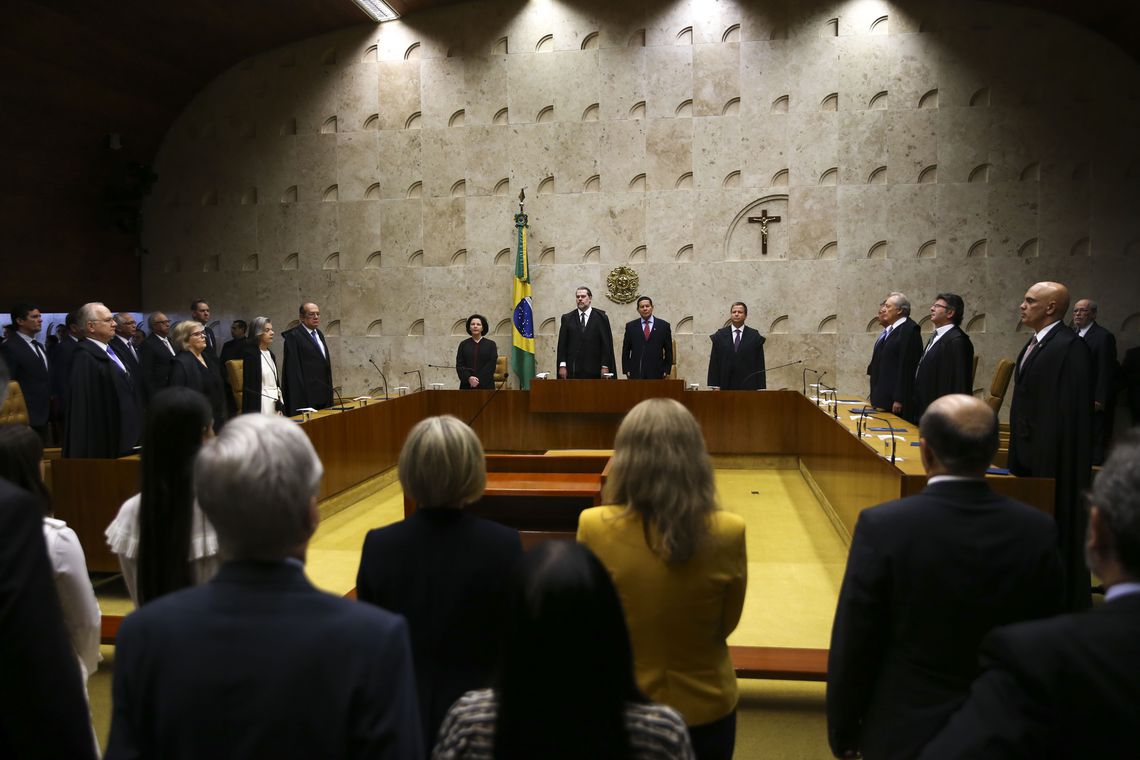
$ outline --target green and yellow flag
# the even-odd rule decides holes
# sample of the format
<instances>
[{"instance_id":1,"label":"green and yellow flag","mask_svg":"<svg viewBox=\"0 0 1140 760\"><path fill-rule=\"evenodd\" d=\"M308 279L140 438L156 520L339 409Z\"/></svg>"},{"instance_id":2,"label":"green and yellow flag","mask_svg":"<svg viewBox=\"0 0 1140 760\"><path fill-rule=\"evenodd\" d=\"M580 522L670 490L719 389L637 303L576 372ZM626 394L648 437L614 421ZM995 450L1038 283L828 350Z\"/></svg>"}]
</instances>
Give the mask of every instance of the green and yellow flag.
<instances>
[{"instance_id":1,"label":"green and yellow flag","mask_svg":"<svg viewBox=\"0 0 1140 760\"><path fill-rule=\"evenodd\" d=\"M517 232L517 254L513 285L513 302L511 364L519 380L519 387L524 390L528 390L535 373L535 348L531 285L530 281L527 246L527 232L528 216L521 212L514 215L514 221Z\"/></svg>"}]
</instances>

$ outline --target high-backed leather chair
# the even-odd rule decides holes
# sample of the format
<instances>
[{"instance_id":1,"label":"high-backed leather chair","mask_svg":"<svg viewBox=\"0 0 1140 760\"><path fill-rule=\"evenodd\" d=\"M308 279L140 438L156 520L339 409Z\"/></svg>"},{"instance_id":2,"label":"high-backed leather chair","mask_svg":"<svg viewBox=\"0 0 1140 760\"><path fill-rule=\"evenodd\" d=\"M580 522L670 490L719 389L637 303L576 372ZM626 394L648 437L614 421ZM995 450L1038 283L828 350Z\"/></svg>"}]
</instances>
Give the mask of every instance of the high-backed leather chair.
<instances>
[{"instance_id":1,"label":"high-backed leather chair","mask_svg":"<svg viewBox=\"0 0 1140 760\"><path fill-rule=\"evenodd\" d=\"M236 360L230 360L226 362L226 370L231 390L235 401L237 414L241 414L243 405L243 360L240 359Z\"/></svg>"},{"instance_id":2,"label":"high-backed leather chair","mask_svg":"<svg viewBox=\"0 0 1140 760\"><path fill-rule=\"evenodd\" d=\"M11 380L8 384L7 397L4 403L0 408L0 424L28 424L29 418L24 397L18 382Z\"/></svg>"},{"instance_id":3,"label":"high-backed leather chair","mask_svg":"<svg viewBox=\"0 0 1140 760\"><path fill-rule=\"evenodd\" d=\"M493 381L496 388L501 387L505 388L509 378L509 363L507 355L499 355L496 360L496 364L493 376Z\"/></svg>"},{"instance_id":4,"label":"high-backed leather chair","mask_svg":"<svg viewBox=\"0 0 1140 760\"><path fill-rule=\"evenodd\" d=\"M993 410L995 414L999 412L1007 392L1009 384L1013 374L1014 361L1003 357L998 363L995 369L991 384L983 399Z\"/></svg>"},{"instance_id":5,"label":"high-backed leather chair","mask_svg":"<svg viewBox=\"0 0 1140 760\"><path fill-rule=\"evenodd\" d=\"M669 379L677 379L677 360L676 362L677 353L676 340L672 338L672 349L673 363L670 368L668 376Z\"/></svg>"}]
</instances>

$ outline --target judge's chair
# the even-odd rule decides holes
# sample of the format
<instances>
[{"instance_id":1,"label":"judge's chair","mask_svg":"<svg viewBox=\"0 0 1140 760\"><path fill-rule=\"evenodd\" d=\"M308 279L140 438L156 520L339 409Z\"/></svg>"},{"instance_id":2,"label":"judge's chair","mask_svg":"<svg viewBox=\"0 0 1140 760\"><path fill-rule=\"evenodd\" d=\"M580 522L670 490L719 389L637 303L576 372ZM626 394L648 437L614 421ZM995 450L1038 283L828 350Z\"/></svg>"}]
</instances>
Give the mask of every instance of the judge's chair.
<instances>
[{"instance_id":1,"label":"judge's chair","mask_svg":"<svg viewBox=\"0 0 1140 760\"><path fill-rule=\"evenodd\" d=\"M508 357L504 355L499 355L496 360L496 364L493 376L493 381L496 388L504 388L508 387L509 379L509 364Z\"/></svg>"},{"instance_id":2,"label":"judge's chair","mask_svg":"<svg viewBox=\"0 0 1140 760\"><path fill-rule=\"evenodd\" d=\"M1014 362L1006 357L998 361L989 389L982 394L983 400L992 408L996 415L1000 410L1005 398L1013 374Z\"/></svg>"},{"instance_id":3,"label":"judge's chair","mask_svg":"<svg viewBox=\"0 0 1140 760\"><path fill-rule=\"evenodd\" d=\"M243 360L230 360L226 362L226 370L231 390L235 401L237 414L241 414L243 405Z\"/></svg>"},{"instance_id":4,"label":"judge's chair","mask_svg":"<svg viewBox=\"0 0 1140 760\"><path fill-rule=\"evenodd\" d=\"M8 384L7 397L0 409L0 424L28 424L29 420L25 400L18 381L10 381Z\"/></svg>"}]
</instances>

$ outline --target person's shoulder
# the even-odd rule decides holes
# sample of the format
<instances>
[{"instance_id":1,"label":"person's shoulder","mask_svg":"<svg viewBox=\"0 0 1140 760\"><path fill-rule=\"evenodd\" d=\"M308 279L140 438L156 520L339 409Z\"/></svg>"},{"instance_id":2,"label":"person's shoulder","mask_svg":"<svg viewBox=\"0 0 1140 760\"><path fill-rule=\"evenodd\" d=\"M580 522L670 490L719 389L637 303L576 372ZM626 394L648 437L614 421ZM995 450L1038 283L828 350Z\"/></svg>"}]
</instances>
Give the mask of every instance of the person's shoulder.
<instances>
[{"instance_id":1,"label":"person's shoulder","mask_svg":"<svg viewBox=\"0 0 1140 760\"><path fill-rule=\"evenodd\" d=\"M746 523L743 517L735 513L721 509L712 512L712 522L716 529L723 533L743 533L745 529Z\"/></svg>"}]
</instances>

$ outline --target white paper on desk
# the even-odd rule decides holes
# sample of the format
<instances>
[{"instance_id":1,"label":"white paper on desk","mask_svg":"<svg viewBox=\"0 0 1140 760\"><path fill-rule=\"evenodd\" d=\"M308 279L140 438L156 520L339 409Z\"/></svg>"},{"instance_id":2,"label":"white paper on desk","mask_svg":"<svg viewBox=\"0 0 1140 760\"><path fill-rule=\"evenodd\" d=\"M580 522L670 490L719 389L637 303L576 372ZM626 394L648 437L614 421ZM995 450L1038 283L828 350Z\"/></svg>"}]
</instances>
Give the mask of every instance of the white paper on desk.
<instances>
[{"instance_id":1,"label":"white paper on desk","mask_svg":"<svg viewBox=\"0 0 1140 760\"><path fill-rule=\"evenodd\" d=\"M877 437L881 440L889 440L893 438L898 441L905 441L906 439L900 436L895 435L891 434L878 434Z\"/></svg>"},{"instance_id":2,"label":"white paper on desk","mask_svg":"<svg viewBox=\"0 0 1140 760\"><path fill-rule=\"evenodd\" d=\"M855 420L866 419L866 415L852 414L853 415L849 415L849 419L854 421Z\"/></svg>"},{"instance_id":3,"label":"white paper on desk","mask_svg":"<svg viewBox=\"0 0 1140 760\"><path fill-rule=\"evenodd\" d=\"M902 457L896 456L894 460L896 463L901 462L906 460ZM890 456L889 452L882 455L883 458L889 460Z\"/></svg>"}]
</instances>

